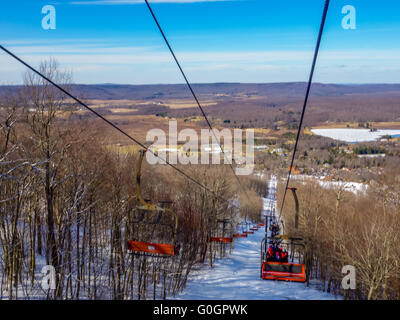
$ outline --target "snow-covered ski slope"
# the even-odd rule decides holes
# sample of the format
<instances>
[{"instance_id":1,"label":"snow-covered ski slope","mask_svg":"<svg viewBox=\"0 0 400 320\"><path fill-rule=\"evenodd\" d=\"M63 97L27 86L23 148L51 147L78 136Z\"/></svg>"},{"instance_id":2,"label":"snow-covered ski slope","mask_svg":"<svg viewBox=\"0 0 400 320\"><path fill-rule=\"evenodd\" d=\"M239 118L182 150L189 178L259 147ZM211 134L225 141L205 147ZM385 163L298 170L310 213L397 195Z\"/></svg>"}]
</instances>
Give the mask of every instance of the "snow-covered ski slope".
<instances>
[{"instance_id":1,"label":"snow-covered ski slope","mask_svg":"<svg viewBox=\"0 0 400 320\"><path fill-rule=\"evenodd\" d=\"M314 283L309 287L302 283L295 283L276 281L268 281L260 279L260 245L264 235L264 227L247 238L240 238L235 240L233 252L230 256L216 261L211 269L208 265L202 266L199 270L191 271L185 290L174 298L177 299L200 300L266 300L299 299L306 300L310 299L317 300L336 299L333 295L323 292L318 289L318 283ZM264 199L264 210L269 209L271 205L276 206L274 195L276 188L276 179L271 179L269 188L270 192L269 197Z\"/></svg>"}]
</instances>

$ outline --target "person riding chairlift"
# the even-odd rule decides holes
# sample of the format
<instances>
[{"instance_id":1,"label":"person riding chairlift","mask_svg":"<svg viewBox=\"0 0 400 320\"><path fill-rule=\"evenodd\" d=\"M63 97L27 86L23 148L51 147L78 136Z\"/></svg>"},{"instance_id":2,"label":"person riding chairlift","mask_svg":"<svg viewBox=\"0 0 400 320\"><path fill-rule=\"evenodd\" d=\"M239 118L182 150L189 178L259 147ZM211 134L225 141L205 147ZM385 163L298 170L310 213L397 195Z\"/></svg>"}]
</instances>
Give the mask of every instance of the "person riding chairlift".
<instances>
[{"instance_id":1,"label":"person riding chairlift","mask_svg":"<svg viewBox=\"0 0 400 320\"><path fill-rule=\"evenodd\" d=\"M267 261L274 261L274 251L275 251L273 246L269 246L267 253Z\"/></svg>"},{"instance_id":2,"label":"person riding chairlift","mask_svg":"<svg viewBox=\"0 0 400 320\"><path fill-rule=\"evenodd\" d=\"M286 250L273 244L269 246L267 253L267 261L270 262L278 262L287 263L288 261L288 254Z\"/></svg>"},{"instance_id":3,"label":"person riding chairlift","mask_svg":"<svg viewBox=\"0 0 400 320\"><path fill-rule=\"evenodd\" d=\"M275 262L275 254L277 247L275 242L271 240L269 242L269 246L267 252L267 261L273 262L274 260Z\"/></svg>"},{"instance_id":4,"label":"person riding chairlift","mask_svg":"<svg viewBox=\"0 0 400 320\"><path fill-rule=\"evenodd\" d=\"M288 263L288 252L284 249L282 249L281 252L281 262L286 263Z\"/></svg>"},{"instance_id":5,"label":"person riding chairlift","mask_svg":"<svg viewBox=\"0 0 400 320\"><path fill-rule=\"evenodd\" d=\"M272 237L279 235L279 225L276 223L272 223L270 227Z\"/></svg>"}]
</instances>

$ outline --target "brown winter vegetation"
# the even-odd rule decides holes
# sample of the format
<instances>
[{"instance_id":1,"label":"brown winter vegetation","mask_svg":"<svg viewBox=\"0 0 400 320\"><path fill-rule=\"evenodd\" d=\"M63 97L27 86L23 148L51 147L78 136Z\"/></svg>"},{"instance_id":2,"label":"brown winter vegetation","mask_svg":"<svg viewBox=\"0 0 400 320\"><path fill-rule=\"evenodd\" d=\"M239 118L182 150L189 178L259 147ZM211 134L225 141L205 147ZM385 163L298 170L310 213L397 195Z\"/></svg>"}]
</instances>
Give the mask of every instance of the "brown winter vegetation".
<instances>
[{"instance_id":1,"label":"brown winter vegetation","mask_svg":"<svg viewBox=\"0 0 400 320\"><path fill-rule=\"evenodd\" d=\"M142 164L142 196L153 203L162 203L179 216L177 235L170 231L171 217L142 211L137 195L135 172L140 148L31 73L26 73L23 86L0 86L0 297L7 299L163 299L175 294L184 288L189 274L197 264L206 263L212 266L217 257L224 257L233 247L233 243L212 243L210 237L231 237L240 220L260 222L261 200L267 189L266 182L254 177L240 177L240 188L228 165L188 165L179 167L211 190L212 194L195 185L167 166ZM306 245L305 258L309 280L317 278L323 281L324 290L342 295L347 299L400 299L399 211L400 207L398 161L400 152L397 140L364 144L369 148L385 148L386 158L358 158L345 143L311 135L308 127L359 127L361 123L369 123L374 128L400 128L399 85L336 85L314 84L305 120L305 129L300 141L295 166L306 175L329 173L328 178L363 182L369 185L368 195L356 195L342 190L326 190L312 183L297 184L300 203L300 228L293 231L294 204L289 193L283 216L286 232L302 236ZM255 145L267 145L270 149L255 152L256 170L285 176L292 149L305 90L305 83L257 84L198 84L193 86L214 128L255 128ZM168 121L176 118L179 130L191 128L197 131L207 126L185 85L72 85L70 74L60 72L54 60L41 64L41 71L61 85L81 97L98 112L143 143L148 129L159 128L168 133ZM127 246L127 240L174 243L180 251L172 258L133 256ZM341 288L342 269L346 264L356 267L357 289L348 291ZM56 290L44 290L41 285L43 265L54 265L56 274Z\"/></svg>"},{"instance_id":2,"label":"brown winter vegetation","mask_svg":"<svg viewBox=\"0 0 400 320\"><path fill-rule=\"evenodd\" d=\"M211 265L216 257L224 256L233 244L210 244L211 236L231 236L236 223L245 215L233 205L237 187L227 166L182 166L181 169L211 190L212 194L188 181L166 165L150 166L145 162L142 170L141 195L153 203L168 202L178 218L178 228L175 235L168 230L169 217L143 211L138 200L135 183L138 152L121 152L110 147L109 131L91 118L59 117L61 110L80 111L65 96L33 74L27 72L24 87L2 91L0 133L0 297L8 299L46 298L51 299L164 299L181 291L193 266L208 261ZM172 258L136 256L130 253L127 247L127 240L173 242L180 251ZM55 61L42 63L40 71L67 89L70 85L70 75L59 71ZM53 265L56 273L55 289L44 290L41 284L44 265ZM255 198L255 192L265 192L266 185L249 181L249 193ZM255 219L261 207L248 202L246 219Z\"/></svg>"},{"instance_id":3,"label":"brown winter vegetation","mask_svg":"<svg viewBox=\"0 0 400 320\"><path fill-rule=\"evenodd\" d=\"M297 232L294 228L294 202L289 194L282 217L285 225L285 233L293 233L304 239L307 250L306 268L309 280L315 278L322 280L324 290L341 295L346 299L400 299L400 249L399 245L400 237L400 228L399 217L400 211L399 184L399 177L398 173L389 180L387 179L369 190L368 194L356 196L341 189L324 189L313 183L307 183L306 185L291 183L298 188L297 192L300 204L299 227ZM355 266L356 275L356 288L352 290L343 290L341 282L344 276L341 269L347 265ZM282 199L282 191L278 197L278 204Z\"/></svg>"},{"instance_id":4,"label":"brown winter vegetation","mask_svg":"<svg viewBox=\"0 0 400 320\"><path fill-rule=\"evenodd\" d=\"M228 127L261 128L278 129L276 127L296 129L306 89L306 83L281 83L259 84L223 83L212 84L194 84L193 87L208 116L213 120L213 124ZM398 102L400 95L400 85L396 84L368 85L343 85L314 83L312 89L304 126L328 126L332 123L347 124L366 122L372 122L378 127L392 127L397 128L400 117ZM187 122L195 123L201 115L186 86L181 84L161 85L75 85L71 86L71 91L81 97L86 98L88 103L101 113L107 115L113 114L113 109L122 109L117 115L126 116L150 115L160 117L177 118ZM90 113L78 112L73 116L79 118L90 117ZM0 92L9 88L3 87ZM16 90L16 86L10 89Z\"/></svg>"}]
</instances>

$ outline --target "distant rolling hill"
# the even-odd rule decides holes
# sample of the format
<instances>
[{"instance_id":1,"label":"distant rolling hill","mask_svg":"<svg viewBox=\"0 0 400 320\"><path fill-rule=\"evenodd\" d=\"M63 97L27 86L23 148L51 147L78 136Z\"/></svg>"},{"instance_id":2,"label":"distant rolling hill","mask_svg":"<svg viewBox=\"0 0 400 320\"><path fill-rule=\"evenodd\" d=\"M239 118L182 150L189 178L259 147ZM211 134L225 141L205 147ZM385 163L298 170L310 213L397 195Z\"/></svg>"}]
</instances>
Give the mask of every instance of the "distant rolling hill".
<instances>
[{"instance_id":1,"label":"distant rolling hill","mask_svg":"<svg viewBox=\"0 0 400 320\"><path fill-rule=\"evenodd\" d=\"M189 93L187 86L183 84L159 85L116 85L109 84L105 85L77 85L73 90L80 91L89 99L144 99L171 98L180 98L187 97ZM304 96L306 88L306 82L296 82L294 83L249 84L237 83L224 83L194 84L193 87L196 93L204 95L210 95L223 94L227 95L248 94L263 96L267 95L271 96L292 97ZM341 96L349 94L378 94L392 92L396 92L400 94L400 84L377 84L355 85L327 84L313 83L311 94L315 96Z\"/></svg>"},{"instance_id":2,"label":"distant rolling hill","mask_svg":"<svg viewBox=\"0 0 400 320\"><path fill-rule=\"evenodd\" d=\"M146 99L187 98L190 94L186 85L182 84L154 85L134 85L112 84L99 84L91 85L77 84L72 87L73 93L88 99ZM230 95L247 94L255 96L269 96L285 98L298 98L305 95L306 86L306 82L294 82L290 83L268 83L264 84L238 83L222 83L194 84L193 87L196 93L200 95ZM327 96L339 96L359 94L373 94L396 93L400 94L400 84L364 84L356 85L352 84L348 85L344 84L331 84L313 83L312 88L311 95L320 97ZM7 88L16 88L18 87L0 86L0 92Z\"/></svg>"},{"instance_id":3,"label":"distant rolling hill","mask_svg":"<svg viewBox=\"0 0 400 320\"><path fill-rule=\"evenodd\" d=\"M303 102L306 89L306 82L295 82L291 83L268 83L264 84L238 83L224 83L194 84L193 87L204 107L214 123L223 122L224 126L239 127L274 127L279 123L284 123L291 128L296 127ZM331 84L313 83L305 121L305 126L312 126L327 122L400 122L400 84ZM127 119L127 115L150 115L188 119L201 115L186 85L182 84L156 85L136 85L102 84L90 85L76 84L71 87L72 93L84 100L104 100L105 106L96 109L103 114L111 114L110 108L119 107L114 101L106 102L110 100L127 100L122 109L117 110L120 118ZM0 86L0 94L7 90L17 90L19 86ZM180 98L183 102L177 107L177 102Z\"/></svg>"}]
</instances>

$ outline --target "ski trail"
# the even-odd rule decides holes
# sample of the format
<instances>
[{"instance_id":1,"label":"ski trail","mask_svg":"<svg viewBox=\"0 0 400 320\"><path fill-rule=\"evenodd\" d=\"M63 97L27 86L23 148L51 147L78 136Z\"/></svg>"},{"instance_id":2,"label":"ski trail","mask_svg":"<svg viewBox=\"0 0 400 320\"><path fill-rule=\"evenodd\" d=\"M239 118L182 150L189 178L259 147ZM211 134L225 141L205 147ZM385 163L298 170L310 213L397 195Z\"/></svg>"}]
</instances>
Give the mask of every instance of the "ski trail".
<instances>
[{"instance_id":1,"label":"ski trail","mask_svg":"<svg viewBox=\"0 0 400 320\"><path fill-rule=\"evenodd\" d=\"M188 278L187 285L183 292L174 297L174 299L201 300L268 300L299 299L306 300L311 299L316 300L335 299L333 295L320 291L317 287L319 283L312 283L308 288L304 283L299 283L276 281L268 281L260 279L260 245L264 235L264 228L259 228L261 229L246 238L240 238L235 240L234 247L232 253L229 257L216 260L212 268L206 265L202 266L199 270L192 271ZM274 197L274 191L276 187L276 179L271 179L269 188L273 193L264 199L264 210L270 208L270 205L277 205Z\"/></svg>"}]
</instances>

